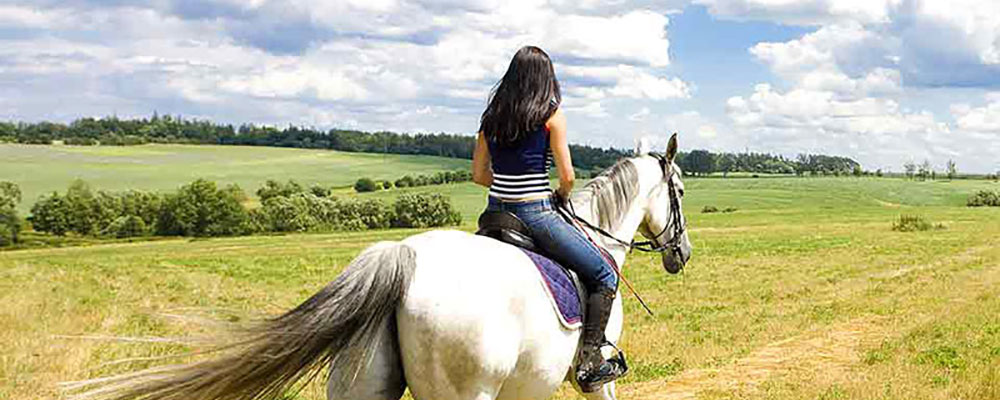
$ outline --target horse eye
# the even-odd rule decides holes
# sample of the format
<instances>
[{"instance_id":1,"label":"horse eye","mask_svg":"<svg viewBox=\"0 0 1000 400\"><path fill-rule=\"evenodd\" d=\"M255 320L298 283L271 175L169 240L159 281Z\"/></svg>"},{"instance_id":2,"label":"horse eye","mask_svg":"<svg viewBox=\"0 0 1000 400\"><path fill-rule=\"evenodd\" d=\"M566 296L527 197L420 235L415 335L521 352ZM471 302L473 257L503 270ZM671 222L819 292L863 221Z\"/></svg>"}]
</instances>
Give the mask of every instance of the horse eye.
<instances>
[{"instance_id":1,"label":"horse eye","mask_svg":"<svg viewBox=\"0 0 1000 400\"><path fill-rule=\"evenodd\" d=\"M684 189L680 189L679 192L680 196L683 197L684 197L684 193L685 193Z\"/></svg>"}]
</instances>

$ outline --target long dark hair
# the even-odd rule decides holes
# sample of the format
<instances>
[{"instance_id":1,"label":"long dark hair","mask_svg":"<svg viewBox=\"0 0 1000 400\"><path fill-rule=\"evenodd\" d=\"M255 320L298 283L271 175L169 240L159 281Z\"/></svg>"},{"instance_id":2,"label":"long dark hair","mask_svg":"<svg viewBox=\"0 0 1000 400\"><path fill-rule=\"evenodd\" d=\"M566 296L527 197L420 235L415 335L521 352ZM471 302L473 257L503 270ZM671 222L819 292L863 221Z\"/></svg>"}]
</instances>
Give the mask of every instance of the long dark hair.
<instances>
[{"instance_id":1,"label":"long dark hair","mask_svg":"<svg viewBox=\"0 0 1000 400\"><path fill-rule=\"evenodd\" d=\"M481 118L480 129L488 140L505 145L516 143L527 133L536 130L548 120L561 102L561 93L550 58L542 49L534 46L525 46L517 51L504 75L491 91L489 103Z\"/></svg>"}]
</instances>

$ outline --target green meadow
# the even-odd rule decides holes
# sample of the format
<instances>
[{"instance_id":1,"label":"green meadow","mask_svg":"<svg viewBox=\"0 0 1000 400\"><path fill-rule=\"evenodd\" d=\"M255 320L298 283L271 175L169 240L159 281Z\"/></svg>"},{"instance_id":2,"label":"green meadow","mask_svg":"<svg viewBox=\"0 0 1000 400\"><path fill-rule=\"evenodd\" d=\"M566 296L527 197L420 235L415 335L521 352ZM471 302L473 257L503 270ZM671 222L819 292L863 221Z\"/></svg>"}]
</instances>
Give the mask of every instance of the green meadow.
<instances>
[{"instance_id":1,"label":"green meadow","mask_svg":"<svg viewBox=\"0 0 1000 400\"><path fill-rule=\"evenodd\" d=\"M619 399L701 398L706 399L1000 399L1000 208L965 208L966 196L978 189L1000 190L1000 183L967 180L917 182L886 178L780 178L687 178L684 206L695 254L683 274L667 275L654 255L632 253L624 271L656 313L648 317L631 297L625 297L626 327L622 347L628 353L633 371L619 383ZM419 231L388 230L342 233L96 243L81 247L0 251L0 399L49 399L62 397L57 383L124 372L177 360L150 360L203 348L196 339L291 308L328 283L362 249L375 241L399 239ZM237 183L251 193L267 178L346 186L362 175L383 179L468 166L468 161L422 157L400 157L307 150L205 146L49 147L2 145L0 149L0 179L19 182L30 204L38 193L63 188L77 176L99 189L172 189L197 177ZM459 229L472 230L486 191L465 183L377 192L363 195L389 198L407 190L440 192L450 195L465 219ZM944 228L918 232L895 232L891 226L902 214L920 216ZM298 396L303 399L324 399L322 382L314 383ZM578 398L564 387L554 398ZM705 206L736 211L702 214Z\"/></svg>"},{"instance_id":2,"label":"green meadow","mask_svg":"<svg viewBox=\"0 0 1000 400\"><path fill-rule=\"evenodd\" d=\"M375 179L396 179L405 174L419 174L464 168L470 164L467 160L425 156L390 155L282 148L238 146L160 145L128 146L52 146L0 144L0 179L18 183L23 193L22 211L26 212L40 195L56 190L63 191L75 179L82 179L96 189L115 191L129 189L171 191L198 178L203 178L223 184L237 184L250 194L268 179L284 180L293 179L305 185L350 186L360 177L365 176Z\"/></svg>"}]
</instances>

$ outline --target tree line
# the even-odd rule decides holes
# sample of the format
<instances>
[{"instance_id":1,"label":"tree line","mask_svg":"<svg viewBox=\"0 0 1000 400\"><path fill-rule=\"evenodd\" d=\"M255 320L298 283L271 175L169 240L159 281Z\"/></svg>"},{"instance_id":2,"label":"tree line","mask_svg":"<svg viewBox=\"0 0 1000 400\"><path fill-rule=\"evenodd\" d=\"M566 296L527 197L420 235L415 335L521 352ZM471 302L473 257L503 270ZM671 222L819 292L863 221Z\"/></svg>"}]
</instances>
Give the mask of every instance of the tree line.
<instances>
[{"instance_id":1,"label":"tree line","mask_svg":"<svg viewBox=\"0 0 1000 400\"><path fill-rule=\"evenodd\" d=\"M0 141L30 144L50 144L56 141L72 145L128 145L155 143L238 145L326 149L354 152L425 155L471 159L475 144L475 137L442 133L410 135L388 132L366 132L340 129L320 130L312 128L292 126L284 128L246 124L237 126L156 114L148 118L120 119L116 117L78 119L68 124L49 122L25 123L0 122ZM840 175L859 174L863 171L859 163L847 157L802 154L793 159L764 153L713 153L702 149L680 154L678 159L686 173L697 175L737 172L776 174ZM574 166L582 178L592 177L624 157L631 155L631 151L571 144L570 149Z\"/></svg>"},{"instance_id":2,"label":"tree line","mask_svg":"<svg viewBox=\"0 0 1000 400\"><path fill-rule=\"evenodd\" d=\"M121 192L95 191L84 181L76 180L63 193L55 192L43 196L32 206L28 220L33 230L60 236L70 233L88 237L188 236L205 237L277 232L349 231L370 229L435 227L460 224L461 216L452 206L449 198L437 193L403 193L391 205L378 199L342 199L331 195L331 189L319 186L305 187L293 181L286 182L267 181L256 193L261 202L260 208L245 207L249 197L236 185L218 186L215 182L199 179L179 188L176 192L163 194L136 190ZM9 182L0 182L0 246L16 243L24 224L15 209L21 198L19 187Z\"/></svg>"}]
</instances>

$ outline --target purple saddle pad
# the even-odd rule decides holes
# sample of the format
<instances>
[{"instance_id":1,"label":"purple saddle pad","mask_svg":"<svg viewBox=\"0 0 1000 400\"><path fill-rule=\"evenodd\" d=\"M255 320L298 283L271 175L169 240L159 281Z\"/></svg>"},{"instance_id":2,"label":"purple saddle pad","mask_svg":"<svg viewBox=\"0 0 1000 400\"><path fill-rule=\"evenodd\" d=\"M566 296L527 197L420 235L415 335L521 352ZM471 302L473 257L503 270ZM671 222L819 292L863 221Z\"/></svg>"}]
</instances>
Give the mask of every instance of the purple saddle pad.
<instances>
[{"instance_id":1,"label":"purple saddle pad","mask_svg":"<svg viewBox=\"0 0 1000 400\"><path fill-rule=\"evenodd\" d=\"M580 296L576 285L566 270L560 265L548 258L528 250L521 249L533 262L538 270L564 323L570 328L579 327L583 320Z\"/></svg>"}]
</instances>

